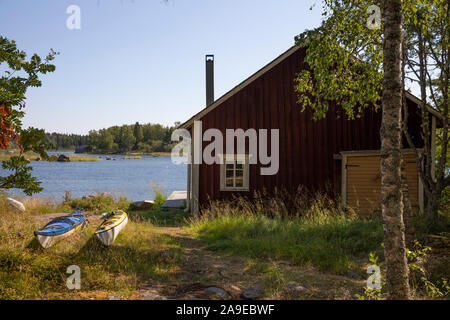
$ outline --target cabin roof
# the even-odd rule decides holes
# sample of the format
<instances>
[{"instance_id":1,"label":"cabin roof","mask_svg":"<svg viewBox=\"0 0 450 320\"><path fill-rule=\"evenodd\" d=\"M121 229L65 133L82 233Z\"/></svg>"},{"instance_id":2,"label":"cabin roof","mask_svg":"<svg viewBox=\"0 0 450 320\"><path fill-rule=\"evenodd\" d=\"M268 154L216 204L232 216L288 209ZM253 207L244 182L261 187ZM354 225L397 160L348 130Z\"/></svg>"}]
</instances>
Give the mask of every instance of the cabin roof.
<instances>
[{"instance_id":1,"label":"cabin roof","mask_svg":"<svg viewBox=\"0 0 450 320\"><path fill-rule=\"evenodd\" d=\"M193 122L200 119L207 114L219 106L225 101L243 89L257 79L266 73L289 57L301 48L300 46L294 45L286 51L262 68L236 86L216 100L208 106L197 113L188 120L180 125L179 124L179 128L183 128L188 129L192 126ZM409 92L405 90L406 98L410 100L420 106L421 100ZM427 104L427 109L432 115L441 120L443 120L443 116L435 109L428 105Z\"/></svg>"}]
</instances>

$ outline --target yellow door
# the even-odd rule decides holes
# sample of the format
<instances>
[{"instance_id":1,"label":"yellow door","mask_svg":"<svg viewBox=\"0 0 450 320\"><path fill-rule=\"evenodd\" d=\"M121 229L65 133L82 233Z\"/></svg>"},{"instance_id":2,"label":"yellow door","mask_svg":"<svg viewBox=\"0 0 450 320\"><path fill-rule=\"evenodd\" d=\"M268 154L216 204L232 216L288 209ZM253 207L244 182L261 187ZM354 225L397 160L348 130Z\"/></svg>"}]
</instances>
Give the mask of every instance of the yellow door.
<instances>
[{"instance_id":1,"label":"yellow door","mask_svg":"<svg viewBox=\"0 0 450 320\"><path fill-rule=\"evenodd\" d=\"M346 170L346 205L356 209L362 214L371 214L375 211L381 210L381 190L380 159L380 155L370 155L356 154L354 155L347 155ZM417 169L414 154L404 154L404 159L406 162L406 173L411 203L414 211L419 209L419 182Z\"/></svg>"}]
</instances>

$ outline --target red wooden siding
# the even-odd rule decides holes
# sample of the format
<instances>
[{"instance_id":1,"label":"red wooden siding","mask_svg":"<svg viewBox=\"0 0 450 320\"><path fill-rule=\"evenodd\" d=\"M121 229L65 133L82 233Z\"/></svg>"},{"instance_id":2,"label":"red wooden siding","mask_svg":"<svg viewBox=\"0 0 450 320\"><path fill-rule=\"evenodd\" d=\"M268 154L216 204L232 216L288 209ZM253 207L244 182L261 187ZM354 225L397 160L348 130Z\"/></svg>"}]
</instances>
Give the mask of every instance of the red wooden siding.
<instances>
[{"instance_id":1,"label":"red wooden siding","mask_svg":"<svg viewBox=\"0 0 450 320\"><path fill-rule=\"evenodd\" d=\"M323 188L329 183L337 192L340 188L341 161L333 159L333 155L343 151L366 150L380 150L379 134L381 119L381 110L375 112L373 108L367 109L361 119L347 120L341 108L334 103L330 103L330 109L326 118L318 121L313 121L311 109L301 112L301 107L296 103L297 99L294 89L294 77L301 70L304 56L304 50L298 50L283 61L238 92L201 118L203 132L210 128L216 128L222 131L225 138L225 130L240 128L246 130L250 128L261 129L280 129L280 165L278 174L271 176L260 176L260 165L250 165L250 192L241 192L245 195L252 195L254 191L265 189L270 192L275 188L293 190L302 185L313 191ZM200 169L199 194L200 205L206 205L210 199L220 199L229 198L234 192L220 192L220 166L201 164ZM410 114L409 123L417 142L420 138L419 130L420 116L416 111L417 107L410 101ZM204 147L210 142L204 142Z\"/></svg>"}]
</instances>

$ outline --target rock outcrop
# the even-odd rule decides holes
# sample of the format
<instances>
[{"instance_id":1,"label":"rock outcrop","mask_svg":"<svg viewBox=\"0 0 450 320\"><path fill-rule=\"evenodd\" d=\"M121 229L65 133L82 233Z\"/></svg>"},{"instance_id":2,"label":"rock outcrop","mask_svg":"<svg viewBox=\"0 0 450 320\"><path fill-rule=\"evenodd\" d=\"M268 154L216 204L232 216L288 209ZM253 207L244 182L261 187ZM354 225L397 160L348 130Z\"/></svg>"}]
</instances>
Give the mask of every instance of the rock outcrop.
<instances>
[{"instance_id":1,"label":"rock outcrop","mask_svg":"<svg viewBox=\"0 0 450 320\"><path fill-rule=\"evenodd\" d=\"M60 162L70 162L70 158L68 156L64 155L60 154L62 155L59 155L57 161Z\"/></svg>"},{"instance_id":2,"label":"rock outcrop","mask_svg":"<svg viewBox=\"0 0 450 320\"><path fill-rule=\"evenodd\" d=\"M152 208L154 204L154 201L152 200L145 200L143 201L139 201L131 203L129 208L132 210L139 211L148 210Z\"/></svg>"}]
</instances>

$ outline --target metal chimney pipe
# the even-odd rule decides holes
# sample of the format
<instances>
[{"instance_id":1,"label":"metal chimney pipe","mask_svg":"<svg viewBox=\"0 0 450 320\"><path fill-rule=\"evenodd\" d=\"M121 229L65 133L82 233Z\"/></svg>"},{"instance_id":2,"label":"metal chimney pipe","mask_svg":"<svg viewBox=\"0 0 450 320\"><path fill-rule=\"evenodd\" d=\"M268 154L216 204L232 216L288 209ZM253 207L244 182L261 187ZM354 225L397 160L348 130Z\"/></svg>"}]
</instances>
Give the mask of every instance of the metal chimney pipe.
<instances>
[{"instance_id":1,"label":"metal chimney pipe","mask_svg":"<svg viewBox=\"0 0 450 320\"><path fill-rule=\"evenodd\" d=\"M214 55L206 55L206 106L208 106L214 102Z\"/></svg>"}]
</instances>

